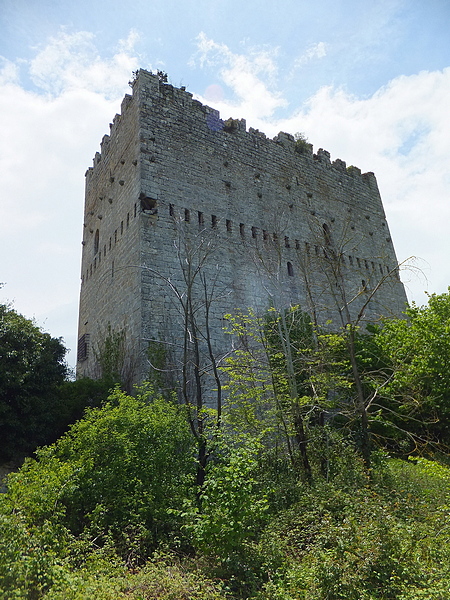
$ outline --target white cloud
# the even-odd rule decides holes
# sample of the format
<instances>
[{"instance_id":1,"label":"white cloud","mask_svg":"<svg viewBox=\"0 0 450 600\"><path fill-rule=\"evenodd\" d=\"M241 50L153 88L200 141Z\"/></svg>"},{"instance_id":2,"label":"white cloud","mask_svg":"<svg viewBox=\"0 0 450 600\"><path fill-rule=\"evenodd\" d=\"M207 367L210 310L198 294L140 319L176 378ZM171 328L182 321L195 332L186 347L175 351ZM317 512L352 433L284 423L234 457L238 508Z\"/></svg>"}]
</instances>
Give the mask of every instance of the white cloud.
<instances>
[{"instance_id":1,"label":"white cloud","mask_svg":"<svg viewBox=\"0 0 450 600\"><path fill-rule=\"evenodd\" d=\"M80 247L84 196L84 173L99 146L102 136L109 131L108 125L115 113L120 111L120 101L128 90L127 83L139 63L132 48L137 38L134 32L121 42L117 51L110 59L102 59L97 53L94 35L86 32L72 34L62 33L43 47L29 64L17 64L4 60L0 68L0 204L0 252L3 259L0 280L7 284L1 291L3 298L14 301L16 309L29 317L33 316L55 336L66 335L67 343L74 349L78 307ZM23 88L18 75L27 69L38 89L33 92Z\"/></svg>"},{"instance_id":2,"label":"white cloud","mask_svg":"<svg viewBox=\"0 0 450 600\"><path fill-rule=\"evenodd\" d=\"M264 118L271 117L277 108L286 106L286 102L279 92L271 90L278 71L276 61L277 51L272 49L252 49L246 54L233 53L226 45L215 42L207 37L203 32L197 38L198 53L190 62L191 66L195 66L198 62L200 66L217 67L217 75L233 92L238 101L223 100L215 105L226 116L243 117L251 115L257 118Z\"/></svg>"},{"instance_id":3,"label":"white cloud","mask_svg":"<svg viewBox=\"0 0 450 600\"><path fill-rule=\"evenodd\" d=\"M327 54L327 44L323 42L318 42L317 44L313 44L309 46L303 54L295 60L293 67L295 69L303 66L309 62L315 59L319 59L324 58Z\"/></svg>"},{"instance_id":4,"label":"white cloud","mask_svg":"<svg viewBox=\"0 0 450 600\"><path fill-rule=\"evenodd\" d=\"M134 46L140 37L136 31L131 31L126 39L119 41L117 51L110 59L106 60L99 55L95 42L95 37L93 33L84 31L69 34L62 30L57 37L52 38L30 63L30 74L35 85L49 93L54 95L66 90L81 88L100 93L110 98L117 94L118 89L123 88L123 83L130 74L138 65L138 59L134 54Z\"/></svg>"}]
</instances>

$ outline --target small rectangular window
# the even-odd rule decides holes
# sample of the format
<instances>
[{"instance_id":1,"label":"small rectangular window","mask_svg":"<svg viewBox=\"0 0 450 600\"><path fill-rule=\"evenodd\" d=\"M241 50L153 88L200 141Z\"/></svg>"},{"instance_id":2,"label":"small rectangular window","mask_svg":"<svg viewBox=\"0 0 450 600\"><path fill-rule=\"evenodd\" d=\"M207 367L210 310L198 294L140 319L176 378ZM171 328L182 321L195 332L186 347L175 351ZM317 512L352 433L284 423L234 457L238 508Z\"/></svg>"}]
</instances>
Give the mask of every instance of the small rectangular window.
<instances>
[{"instance_id":1,"label":"small rectangular window","mask_svg":"<svg viewBox=\"0 0 450 600\"><path fill-rule=\"evenodd\" d=\"M174 216L174 206L173 204L169 204L169 216L172 217Z\"/></svg>"},{"instance_id":2,"label":"small rectangular window","mask_svg":"<svg viewBox=\"0 0 450 600\"><path fill-rule=\"evenodd\" d=\"M216 215L212 215L211 218L211 225L213 229L216 229L217 227L217 217Z\"/></svg>"},{"instance_id":3,"label":"small rectangular window","mask_svg":"<svg viewBox=\"0 0 450 600\"><path fill-rule=\"evenodd\" d=\"M290 248L290 241L288 236L285 236L284 241L285 239L285 246L286 248Z\"/></svg>"},{"instance_id":4,"label":"small rectangular window","mask_svg":"<svg viewBox=\"0 0 450 600\"><path fill-rule=\"evenodd\" d=\"M204 217L203 212L199 211L198 212L198 223L201 228L204 224Z\"/></svg>"},{"instance_id":5,"label":"small rectangular window","mask_svg":"<svg viewBox=\"0 0 450 600\"><path fill-rule=\"evenodd\" d=\"M257 228L253 226L252 226L251 230L252 236L253 239L257 238Z\"/></svg>"},{"instance_id":6,"label":"small rectangular window","mask_svg":"<svg viewBox=\"0 0 450 600\"><path fill-rule=\"evenodd\" d=\"M240 223L240 235L243 236L245 235L245 225L242 223Z\"/></svg>"},{"instance_id":7,"label":"small rectangular window","mask_svg":"<svg viewBox=\"0 0 450 600\"><path fill-rule=\"evenodd\" d=\"M184 218L185 222L190 222L190 213L189 209L185 209L184 212Z\"/></svg>"},{"instance_id":8,"label":"small rectangular window","mask_svg":"<svg viewBox=\"0 0 450 600\"><path fill-rule=\"evenodd\" d=\"M231 220L227 219L226 222L226 226L227 232L232 232L232 224Z\"/></svg>"},{"instance_id":9,"label":"small rectangular window","mask_svg":"<svg viewBox=\"0 0 450 600\"><path fill-rule=\"evenodd\" d=\"M87 359L89 354L89 334L85 334L80 337L78 341L77 352L77 359L80 363L81 362Z\"/></svg>"}]
</instances>

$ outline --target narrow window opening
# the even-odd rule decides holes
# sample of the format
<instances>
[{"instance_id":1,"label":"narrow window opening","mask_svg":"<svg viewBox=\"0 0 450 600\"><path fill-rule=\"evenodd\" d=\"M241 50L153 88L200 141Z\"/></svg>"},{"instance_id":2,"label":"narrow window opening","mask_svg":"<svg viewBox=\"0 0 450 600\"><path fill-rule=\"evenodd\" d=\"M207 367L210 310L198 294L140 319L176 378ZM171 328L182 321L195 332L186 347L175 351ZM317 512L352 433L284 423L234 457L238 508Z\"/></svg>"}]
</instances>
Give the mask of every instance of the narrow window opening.
<instances>
[{"instance_id":1,"label":"narrow window opening","mask_svg":"<svg viewBox=\"0 0 450 600\"><path fill-rule=\"evenodd\" d=\"M383 275L383 269L381 264L379 264L379 266L380 274Z\"/></svg>"},{"instance_id":2,"label":"narrow window opening","mask_svg":"<svg viewBox=\"0 0 450 600\"><path fill-rule=\"evenodd\" d=\"M114 235L114 242L117 243L117 230L115 230Z\"/></svg>"},{"instance_id":3,"label":"narrow window opening","mask_svg":"<svg viewBox=\"0 0 450 600\"><path fill-rule=\"evenodd\" d=\"M307 255L311 254L310 253L310 244L307 242L305 242L305 250Z\"/></svg>"},{"instance_id":4,"label":"narrow window opening","mask_svg":"<svg viewBox=\"0 0 450 600\"><path fill-rule=\"evenodd\" d=\"M94 255L96 255L98 253L99 249L99 230L97 229L95 233L94 240Z\"/></svg>"},{"instance_id":5,"label":"narrow window opening","mask_svg":"<svg viewBox=\"0 0 450 600\"><path fill-rule=\"evenodd\" d=\"M184 218L185 222L190 222L190 213L189 209L185 209L184 212Z\"/></svg>"},{"instance_id":6,"label":"narrow window opening","mask_svg":"<svg viewBox=\"0 0 450 600\"><path fill-rule=\"evenodd\" d=\"M300 242L297 238L295 241L295 246L296 250L300 250Z\"/></svg>"},{"instance_id":7,"label":"narrow window opening","mask_svg":"<svg viewBox=\"0 0 450 600\"><path fill-rule=\"evenodd\" d=\"M349 263L352 267L353 265L353 256L350 255L348 257Z\"/></svg>"},{"instance_id":8,"label":"narrow window opening","mask_svg":"<svg viewBox=\"0 0 450 600\"><path fill-rule=\"evenodd\" d=\"M240 223L240 235L243 236L245 235L245 225L242 223Z\"/></svg>"},{"instance_id":9,"label":"narrow window opening","mask_svg":"<svg viewBox=\"0 0 450 600\"><path fill-rule=\"evenodd\" d=\"M129 226L130 216L128 212L127 214L127 218L126 223L127 229Z\"/></svg>"},{"instance_id":10,"label":"narrow window opening","mask_svg":"<svg viewBox=\"0 0 450 600\"><path fill-rule=\"evenodd\" d=\"M263 240L266 241L268 240L269 236L267 230L263 230Z\"/></svg>"},{"instance_id":11,"label":"narrow window opening","mask_svg":"<svg viewBox=\"0 0 450 600\"><path fill-rule=\"evenodd\" d=\"M217 229L217 217L216 215L212 215L211 218L211 225L213 229Z\"/></svg>"},{"instance_id":12,"label":"narrow window opening","mask_svg":"<svg viewBox=\"0 0 450 600\"><path fill-rule=\"evenodd\" d=\"M252 225L251 231L253 240L254 239L258 238L257 237L257 228L253 226Z\"/></svg>"},{"instance_id":13,"label":"narrow window opening","mask_svg":"<svg viewBox=\"0 0 450 600\"><path fill-rule=\"evenodd\" d=\"M357 265L360 269L361 265L360 258L357 257L356 259L357 261Z\"/></svg>"},{"instance_id":14,"label":"narrow window opening","mask_svg":"<svg viewBox=\"0 0 450 600\"><path fill-rule=\"evenodd\" d=\"M134 206L134 218L136 218L137 212L137 203L135 203Z\"/></svg>"},{"instance_id":15,"label":"narrow window opening","mask_svg":"<svg viewBox=\"0 0 450 600\"><path fill-rule=\"evenodd\" d=\"M122 220L121 223L121 227L120 225L121 235L123 235L124 228L124 224Z\"/></svg>"},{"instance_id":16,"label":"narrow window opening","mask_svg":"<svg viewBox=\"0 0 450 600\"><path fill-rule=\"evenodd\" d=\"M109 241L109 250L111 250L112 244L112 239L110 236Z\"/></svg>"},{"instance_id":17,"label":"narrow window opening","mask_svg":"<svg viewBox=\"0 0 450 600\"><path fill-rule=\"evenodd\" d=\"M169 215L170 217L174 217L174 206L173 204L169 204Z\"/></svg>"},{"instance_id":18,"label":"narrow window opening","mask_svg":"<svg viewBox=\"0 0 450 600\"><path fill-rule=\"evenodd\" d=\"M289 276L293 277L294 275L293 266L291 262L289 261L287 262L287 266L288 276Z\"/></svg>"},{"instance_id":19,"label":"narrow window opening","mask_svg":"<svg viewBox=\"0 0 450 600\"><path fill-rule=\"evenodd\" d=\"M204 225L204 217L203 212L199 211L198 211L198 223L200 227L203 227Z\"/></svg>"},{"instance_id":20,"label":"narrow window opening","mask_svg":"<svg viewBox=\"0 0 450 600\"><path fill-rule=\"evenodd\" d=\"M89 334L84 334L84 335L80 337L78 341L77 352L77 359L80 363L81 362L87 359L89 354Z\"/></svg>"},{"instance_id":21,"label":"narrow window opening","mask_svg":"<svg viewBox=\"0 0 450 600\"><path fill-rule=\"evenodd\" d=\"M226 220L226 226L227 232L232 232L232 224L231 220L227 219Z\"/></svg>"},{"instance_id":22,"label":"narrow window opening","mask_svg":"<svg viewBox=\"0 0 450 600\"><path fill-rule=\"evenodd\" d=\"M369 269L368 261L366 259L364 260L365 266L366 267L364 268Z\"/></svg>"},{"instance_id":23,"label":"narrow window opening","mask_svg":"<svg viewBox=\"0 0 450 600\"><path fill-rule=\"evenodd\" d=\"M273 233L273 241L276 245L278 242L278 235L275 233Z\"/></svg>"},{"instance_id":24,"label":"narrow window opening","mask_svg":"<svg viewBox=\"0 0 450 600\"><path fill-rule=\"evenodd\" d=\"M290 245L290 241L288 236L285 236L284 240L285 242L285 246L286 248L290 248L291 247Z\"/></svg>"}]
</instances>

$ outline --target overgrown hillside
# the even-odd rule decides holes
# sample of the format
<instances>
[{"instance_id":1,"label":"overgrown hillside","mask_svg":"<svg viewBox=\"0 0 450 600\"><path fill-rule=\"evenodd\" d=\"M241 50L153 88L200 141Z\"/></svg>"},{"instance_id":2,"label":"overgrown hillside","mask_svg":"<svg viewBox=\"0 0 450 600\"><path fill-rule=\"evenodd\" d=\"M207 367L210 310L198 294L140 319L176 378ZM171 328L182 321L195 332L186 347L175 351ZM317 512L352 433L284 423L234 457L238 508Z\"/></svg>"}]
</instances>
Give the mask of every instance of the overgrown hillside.
<instances>
[{"instance_id":1,"label":"overgrown hillside","mask_svg":"<svg viewBox=\"0 0 450 600\"><path fill-rule=\"evenodd\" d=\"M272 311L262 319L250 314L230 318L230 330L246 340L225 365L223 373L227 398L221 412L179 400L157 387L162 381L150 372L150 382L130 397L118 386L100 406L92 406L54 443L40 448L8 481L8 492L0 496L0 596L2 600L174 599L335 600L447 600L450 588L450 469L447 465L449 377L448 373L450 302L448 294L430 297L429 307L410 307L407 319L386 321L383 326L364 331L348 328L335 334L315 328L297 307L281 315Z\"/></svg>"}]
</instances>

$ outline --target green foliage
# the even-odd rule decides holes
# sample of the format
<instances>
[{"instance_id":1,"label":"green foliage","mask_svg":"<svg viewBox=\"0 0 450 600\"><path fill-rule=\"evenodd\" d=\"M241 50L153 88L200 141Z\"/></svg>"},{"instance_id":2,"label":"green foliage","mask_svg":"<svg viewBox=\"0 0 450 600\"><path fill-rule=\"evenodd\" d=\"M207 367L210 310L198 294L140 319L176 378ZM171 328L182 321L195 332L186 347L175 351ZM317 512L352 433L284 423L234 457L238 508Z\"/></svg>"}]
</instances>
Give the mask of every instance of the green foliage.
<instances>
[{"instance_id":1,"label":"green foliage","mask_svg":"<svg viewBox=\"0 0 450 600\"><path fill-rule=\"evenodd\" d=\"M19 472L9 477L7 497L4 501L13 505L29 526L52 523L81 539L94 541L97 546L112 545L116 552L130 563L141 560L162 541L175 542L179 529L179 522L173 511L181 508L183 501L188 497L194 467L192 442L186 422L176 406L158 397L153 397L151 390L143 390L137 398L132 398L119 391L115 392L104 407L91 409L55 445L37 450L37 460L28 460Z\"/></svg>"},{"instance_id":2,"label":"green foliage","mask_svg":"<svg viewBox=\"0 0 450 600\"><path fill-rule=\"evenodd\" d=\"M185 528L191 532L195 546L205 554L210 554L224 560L241 552L243 546L251 541L259 530L268 509L268 501L257 478L259 468L258 457L262 445L253 439L245 438L244 442L234 447L228 447L223 441L220 449L216 451L220 457L209 464L207 471L207 477L201 493L201 509L193 506L191 510L184 513Z\"/></svg>"},{"instance_id":3,"label":"green foliage","mask_svg":"<svg viewBox=\"0 0 450 600\"><path fill-rule=\"evenodd\" d=\"M62 399L57 388L66 378L68 371L64 358L66 351L60 339L52 338L48 333L44 333L30 320L19 314L8 306L0 305L0 435L2 442L0 453L0 460L5 461L18 454L25 454L34 450L37 445L52 442L62 427L60 414L64 412Z\"/></svg>"},{"instance_id":4,"label":"green foliage","mask_svg":"<svg viewBox=\"0 0 450 600\"><path fill-rule=\"evenodd\" d=\"M391 437L396 448L408 452L416 451L423 452L430 443L432 452L437 446L445 450L450 446L450 373L448 367L450 360L450 294L430 295L428 306L419 307L414 304L406 310L406 319L393 319L385 320L382 327L373 330L370 352L372 365L377 364L378 373L383 373L385 384L380 388L375 406L379 411L377 416L378 426L384 428Z\"/></svg>"},{"instance_id":5,"label":"green foliage","mask_svg":"<svg viewBox=\"0 0 450 600\"><path fill-rule=\"evenodd\" d=\"M444 598L443 592L449 584L450 571L448 567L449 547L445 525L446 514L442 513L448 494L441 482L442 478L448 482L449 471L441 467L434 468L431 463L414 466L388 461L377 471L375 479L380 475L384 482L376 485L344 490L339 484L322 482L305 492L299 502L284 512L278 513L261 537L260 548L265 556L269 580L257 597L263 599L344 600ZM433 489L435 499L431 506L424 503L423 488ZM423 477L426 472L427 485L423 486ZM386 486L386 475L390 482ZM392 499L393 490L396 497Z\"/></svg>"}]
</instances>

